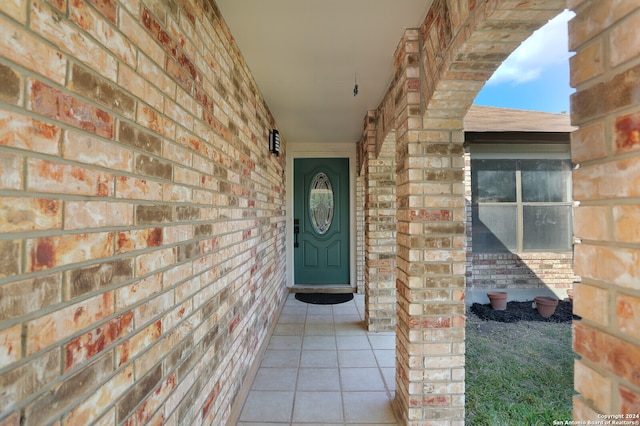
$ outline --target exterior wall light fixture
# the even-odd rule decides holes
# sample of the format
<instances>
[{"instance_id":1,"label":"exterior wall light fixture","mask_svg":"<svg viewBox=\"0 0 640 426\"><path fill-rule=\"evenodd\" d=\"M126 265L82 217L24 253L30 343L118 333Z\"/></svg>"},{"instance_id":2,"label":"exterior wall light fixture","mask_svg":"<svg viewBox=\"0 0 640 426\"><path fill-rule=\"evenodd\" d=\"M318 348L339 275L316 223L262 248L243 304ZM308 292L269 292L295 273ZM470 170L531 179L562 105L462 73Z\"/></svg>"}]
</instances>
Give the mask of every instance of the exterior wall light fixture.
<instances>
[{"instance_id":1,"label":"exterior wall light fixture","mask_svg":"<svg viewBox=\"0 0 640 426\"><path fill-rule=\"evenodd\" d=\"M280 138L278 130L274 129L272 129L269 133L269 151L277 156L279 155L280 149Z\"/></svg>"}]
</instances>

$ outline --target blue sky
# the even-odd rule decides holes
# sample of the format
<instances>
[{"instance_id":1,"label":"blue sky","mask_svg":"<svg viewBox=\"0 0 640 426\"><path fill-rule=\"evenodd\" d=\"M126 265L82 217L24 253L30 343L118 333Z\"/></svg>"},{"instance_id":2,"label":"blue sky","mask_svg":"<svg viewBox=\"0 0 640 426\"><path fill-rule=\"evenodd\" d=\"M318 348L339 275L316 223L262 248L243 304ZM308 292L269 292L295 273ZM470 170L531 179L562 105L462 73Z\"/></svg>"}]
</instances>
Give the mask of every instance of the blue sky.
<instances>
[{"instance_id":1,"label":"blue sky","mask_svg":"<svg viewBox=\"0 0 640 426\"><path fill-rule=\"evenodd\" d=\"M569 112L569 97L574 91L569 84L569 57L573 54L568 51L567 23L575 14L570 11L565 11L537 31L507 58L490 79L475 99L474 104L481 105L558 113L563 112Z\"/></svg>"}]
</instances>

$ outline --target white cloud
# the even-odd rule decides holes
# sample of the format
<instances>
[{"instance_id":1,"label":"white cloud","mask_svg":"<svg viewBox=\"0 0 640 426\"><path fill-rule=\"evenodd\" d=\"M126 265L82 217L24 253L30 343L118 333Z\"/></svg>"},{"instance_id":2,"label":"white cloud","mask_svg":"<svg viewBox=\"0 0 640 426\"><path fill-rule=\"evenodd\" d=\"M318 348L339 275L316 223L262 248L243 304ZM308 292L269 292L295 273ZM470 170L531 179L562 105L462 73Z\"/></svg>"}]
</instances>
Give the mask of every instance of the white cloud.
<instances>
[{"instance_id":1,"label":"white cloud","mask_svg":"<svg viewBox=\"0 0 640 426\"><path fill-rule=\"evenodd\" d=\"M515 84L527 82L537 79L546 67L568 60L572 54L568 51L568 37L567 22L576 14L571 11L565 10L534 33L517 48L502 64L488 81L488 84L511 83Z\"/></svg>"}]
</instances>

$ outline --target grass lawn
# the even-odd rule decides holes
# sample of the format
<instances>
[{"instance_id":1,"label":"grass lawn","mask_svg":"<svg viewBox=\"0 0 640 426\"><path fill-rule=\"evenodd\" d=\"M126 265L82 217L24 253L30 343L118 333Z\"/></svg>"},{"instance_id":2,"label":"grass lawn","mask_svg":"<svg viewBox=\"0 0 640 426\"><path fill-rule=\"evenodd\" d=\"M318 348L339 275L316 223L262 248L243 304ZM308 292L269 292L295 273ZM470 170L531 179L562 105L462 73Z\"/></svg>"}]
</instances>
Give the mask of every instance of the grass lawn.
<instances>
[{"instance_id":1,"label":"grass lawn","mask_svg":"<svg viewBox=\"0 0 640 426\"><path fill-rule=\"evenodd\" d=\"M472 313L468 313L466 335L466 425L552 425L554 420L572 420L573 374L573 354L571 340L571 325L542 322L499 323L492 321L486 322L479 319Z\"/></svg>"}]
</instances>

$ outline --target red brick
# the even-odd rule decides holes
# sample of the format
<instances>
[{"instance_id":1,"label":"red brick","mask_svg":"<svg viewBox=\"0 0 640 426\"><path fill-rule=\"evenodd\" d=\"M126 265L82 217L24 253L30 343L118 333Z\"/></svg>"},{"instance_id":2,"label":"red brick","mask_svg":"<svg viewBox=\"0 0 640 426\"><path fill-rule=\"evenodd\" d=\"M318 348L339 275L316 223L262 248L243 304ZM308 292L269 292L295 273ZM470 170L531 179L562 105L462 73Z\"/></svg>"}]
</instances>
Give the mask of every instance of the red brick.
<instances>
[{"instance_id":1,"label":"red brick","mask_svg":"<svg viewBox=\"0 0 640 426\"><path fill-rule=\"evenodd\" d=\"M617 152L624 152L640 150L640 112L637 113L629 114L616 118L614 126L615 134L615 146Z\"/></svg>"},{"instance_id":2,"label":"red brick","mask_svg":"<svg viewBox=\"0 0 640 426\"><path fill-rule=\"evenodd\" d=\"M157 321L150 325L149 325L134 335L117 348L116 353L116 362L117 366L121 366L130 359L134 358L145 349L153 347L162 334L162 326L161 321Z\"/></svg>"},{"instance_id":3,"label":"red brick","mask_svg":"<svg viewBox=\"0 0 640 426\"><path fill-rule=\"evenodd\" d=\"M88 0L88 2L92 4L107 20L113 24L117 24L118 8L117 3L113 0Z\"/></svg>"},{"instance_id":4,"label":"red brick","mask_svg":"<svg viewBox=\"0 0 640 426\"><path fill-rule=\"evenodd\" d=\"M623 386L619 387L620 404L619 409L615 410L616 413L631 414L640 414L640 393Z\"/></svg>"},{"instance_id":5,"label":"red brick","mask_svg":"<svg viewBox=\"0 0 640 426\"><path fill-rule=\"evenodd\" d=\"M133 42L138 49L143 52L156 63L164 63L165 52L159 45L154 38L150 36L148 32L141 26L139 22L125 13L120 15L121 19L119 28L126 37Z\"/></svg>"},{"instance_id":6,"label":"red brick","mask_svg":"<svg viewBox=\"0 0 640 426\"><path fill-rule=\"evenodd\" d=\"M71 0L69 3L69 13L71 20L80 26L86 33L90 34L104 46L113 53L125 63L131 66L135 66L136 62L136 52L127 39L111 25L104 21L103 17L96 13L84 0ZM108 6L108 2L98 2L94 0L94 5L102 3Z\"/></svg>"},{"instance_id":7,"label":"red brick","mask_svg":"<svg viewBox=\"0 0 640 426\"><path fill-rule=\"evenodd\" d=\"M640 298L627 295L619 292L616 301L616 324L619 331L639 340L640 338Z\"/></svg>"},{"instance_id":8,"label":"red brick","mask_svg":"<svg viewBox=\"0 0 640 426\"><path fill-rule=\"evenodd\" d=\"M27 182L27 190L43 192L54 194L68 194L107 197L112 197L114 193L114 176L110 173L97 170L89 169L66 164L60 164L49 161L37 159L28 159Z\"/></svg>"},{"instance_id":9,"label":"red brick","mask_svg":"<svg viewBox=\"0 0 640 426\"><path fill-rule=\"evenodd\" d=\"M637 360L640 359L640 347L629 342L605 333L578 322L574 324L574 349L577 354L599 365L603 368L623 379L627 380L637 386L640 385L640 375L637 374Z\"/></svg>"},{"instance_id":10,"label":"red brick","mask_svg":"<svg viewBox=\"0 0 640 426\"><path fill-rule=\"evenodd\" d=\"M138 108L137 122L144 127L159 134L172 139L175 135L175 124L152 109L144 105L140 105Z\"/></svg>"},{"instance_id":11,"label":"red brick","mask_svg":"<svg viewBox=\"0 0 640 426\"><path fill-rule=\"evenodd\" d=\"M13 112L4 110L0 110L0 145L47 154L60 155L60 141L61 129L56 125L47 123Z\"/></svg>"},{"instance_id":12,"label":"red brick","mask_svg":"<svg viewBox=\"0 0 640 426\"><path fill-rule=\"evenodd\" d=\"M116 238L117 243L116 252L118 254L134 251L141 250L162 245L163 241L163 232L162 228L147 228L147 229L123 231L124 232L118 232Z\"/></svg>"},{"instance_id":13,"label":"red brick","mask_svg":"<svg viewBox=\"0 0 640 426\"><path fill-rule=\"evenodd\" d=\"M116 179L116 197L119 198L144 200L155 201L161 201L163 197L163 185L155 181L125 176L118 176Z\"/></svg>"},{"instance_id":14,"label":"red brick","mask_svg":"<svg viewBox=\"0 0 640 426\"><path fill-rule=\"evenodd\" d=\"M107 292L59 310L30 321L26 322L27 338L26 342L27 346L26 351L28 355L35 353L78 332L111 315L114 311L114 296L113 292Z\"/></svg>"},{"instance_id":15,"label":"red brick","mask_svg":"<svg viewBox=\"0 0 640 426\"><path fill-rule=\"evenodd\" d=\"M66 11L67 1L69 0L43 0L45 1L50 5L52 6L61 12L65 12Z\"/></svg>"},{"instance_id":16,"label":"red brick","mask_svg":"<svg viewBox=\"0 0 640 426\"><path fill-rule=\"evenodd\" d=\"M145 7L142 11L141 20L144 26L155 39L165 50L168 54L174 55L177 47L175 42L171 38L167 32L162 28L160 24L155 18L149 10Z\"/></svg>"},{"instance_id":17,"label":"red brick","mask_svg":"<svg viewBox=\"0 0 640 426\"><path fill-rule=\"evenodd\" d=\"M110 345L121 338L125 337L133 331L133 313L129 311L83 335L71 341L64 346L65 358L65 372L67 372L97 355Z\"/></svg>"},{"instance_id":18,"label":"red brick","mask_svg":"<svg viewBox=\"0 0 640 426\"><path fill-rule=\"evenodd\" d=\"M122 397L128 388L134 384L134 368L132 364L124 368L111 379L103 385L98 388L98 390L72 410L63 420L63 424L68 426L77 425L85 425L92 424L104 411L109 402L117 400ZM112 416L107 415L107 424L115 424L115 417L112 412Z\"/></svg>"},{"instance_id":19,"label":"red brick","mask_svg":"<svg viewBox=\"0 0 640 426\"><path fill-rule=\"evenodd\" d=\"M410 211L410 220L415 220L438 221L451 221L451 210L420 210L418 211Z\"/></svg>"},{"instance_id":20,"label":"red brick","mask_svg":"<svg viewBox=\"0 0 640 426\"><path fill-rule=\"evenodd\" d=\"M36 112L48 117L107 138L112 138L114 134L114 118L109 113L88 104L62 92L37 80L30 79L29 83L30 95L31 109Z\"/></svg>"},{"instance_id":21,"label":"red brick","mask_svg":"<svg viewBox=\"0 0 640 426\"><path fill-rule=\"evenodd\" d=\"M142 404L136 411L135 416L139 424L149 425L152 424L151 418L156 411L165 401L174 389L177 381L176 373L174 372L156 388L156 389ZM156 416L157 420L164 418ZM161 421L158 425L164 424Z\"/></svg>"},{"instance_id":22,"label":"red brick","mask_svg":"<svg viewBox=\"0 0 640 426\"><path fill-rule=\"evenodd\" d=\"M61 236L43 237L26 240L26 249L28 254L27 261L27 270L32 272L47 269L58 267L84 261L103 258L113 255L113 233L107 232L102 233L80 234L73 234Z\"/></svg>"}]
</instances>

